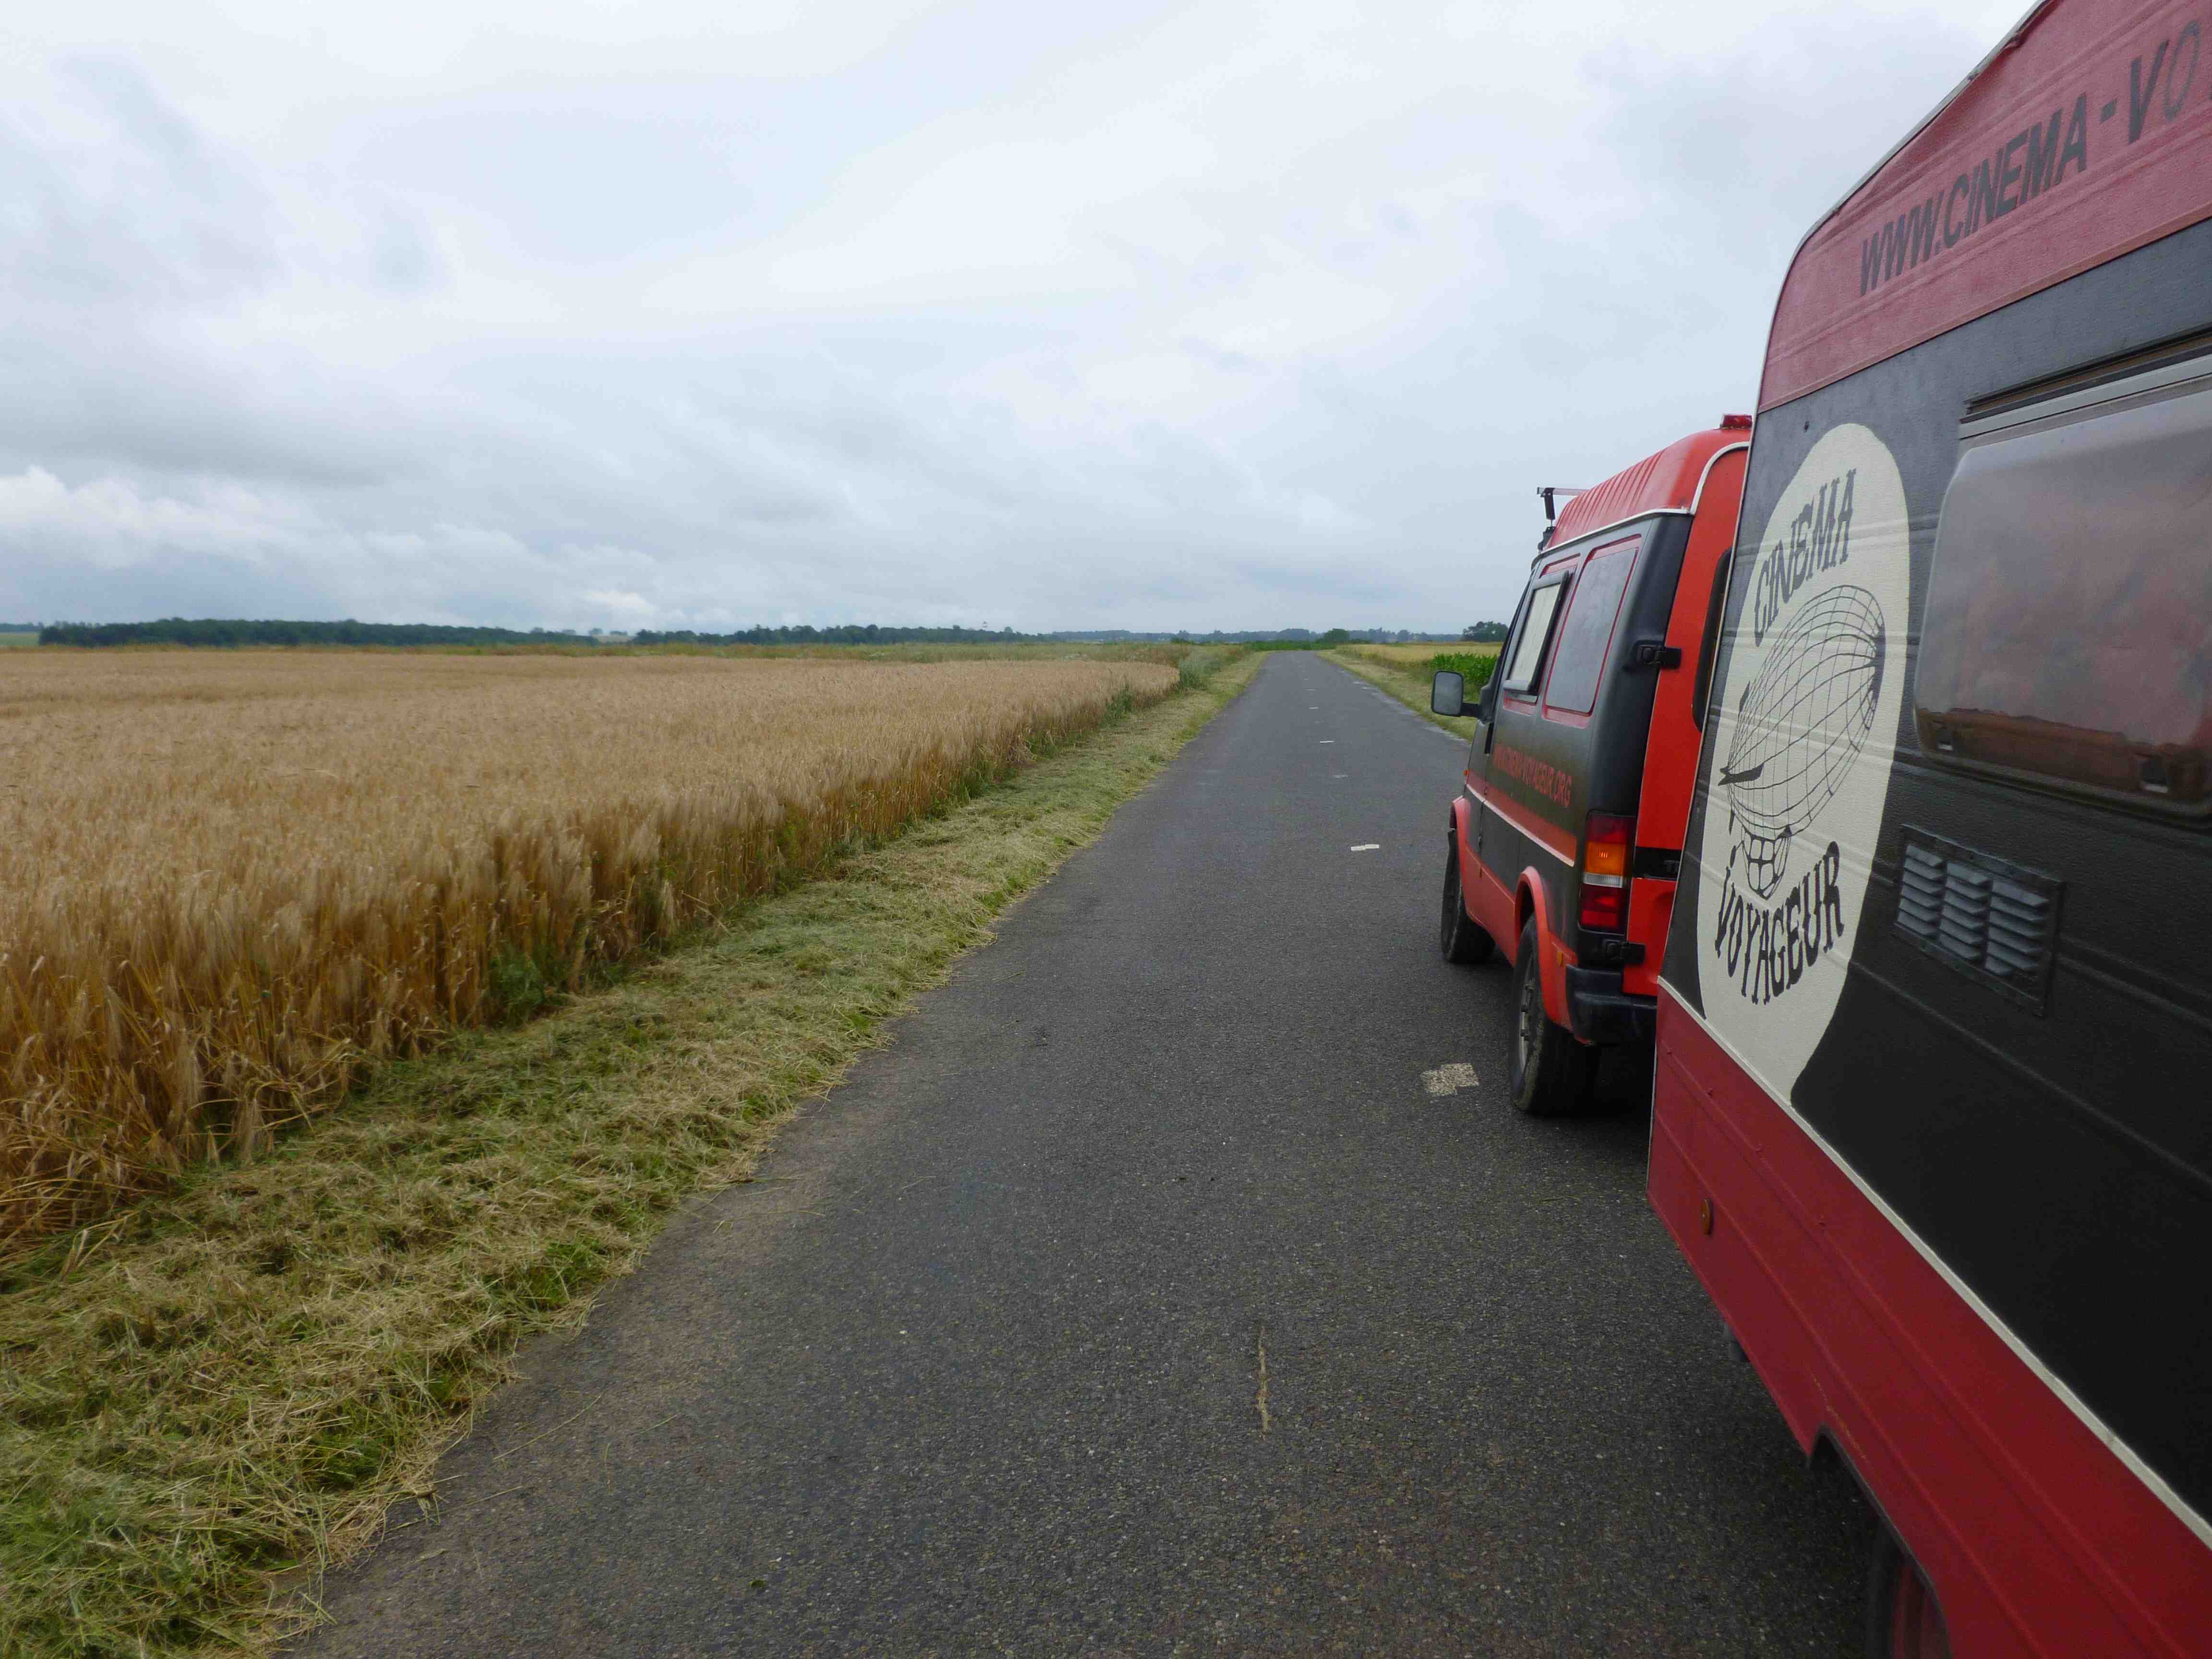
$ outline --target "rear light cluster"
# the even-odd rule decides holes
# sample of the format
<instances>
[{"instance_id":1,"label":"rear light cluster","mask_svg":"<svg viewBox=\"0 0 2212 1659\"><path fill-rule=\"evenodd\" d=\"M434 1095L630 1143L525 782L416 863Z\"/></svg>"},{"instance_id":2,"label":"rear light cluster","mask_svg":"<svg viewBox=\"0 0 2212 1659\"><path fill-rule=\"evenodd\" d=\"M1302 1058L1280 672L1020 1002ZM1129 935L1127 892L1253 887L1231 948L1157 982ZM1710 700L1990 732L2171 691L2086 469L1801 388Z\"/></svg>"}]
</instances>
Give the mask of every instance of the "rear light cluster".
<instances>
[{"instance_id":1,"label":"rear light cluster","mask_svg":"<svg viewBox=\"0 0 2212 1659\"><path fill-rule=\"evenodd\" d=\"M1625 931L1628 910L1629 876L1634 825L1632 817L1594 811L1588 817L1581 884L1580 926L1585 929L1615 932Z\"/></svg>"}]
</instances>

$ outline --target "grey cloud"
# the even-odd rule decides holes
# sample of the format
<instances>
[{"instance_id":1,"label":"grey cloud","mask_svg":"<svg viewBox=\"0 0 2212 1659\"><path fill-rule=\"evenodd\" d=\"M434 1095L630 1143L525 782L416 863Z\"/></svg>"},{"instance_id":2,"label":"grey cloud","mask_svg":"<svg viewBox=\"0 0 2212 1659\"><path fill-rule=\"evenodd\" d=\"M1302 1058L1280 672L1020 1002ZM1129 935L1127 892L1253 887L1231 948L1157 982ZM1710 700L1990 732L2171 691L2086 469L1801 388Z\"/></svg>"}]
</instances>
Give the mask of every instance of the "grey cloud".
<instances>
[{"instance_id":1,"label":"grey cloud","mask_svg":"<svg viewBox=\"0 0 2212 1659\"><path fill-rule=\"evenodd\" d=\"M45 138L27 128L20 114L0 127L0 185L6 192L6 270L17 300L73 310L129 299L167 305L208 304L232 296L265 280L277 267L264 201L247 174L212 155L189 123L166 104L132 64L114 58L73 58L57 66L57 77L74 93L81 131Z\"/></svg>"},{"instance_id":2,"label":"grey cloud","mask_svg":"<svg viewBox=\"0 0 2212 1659\"><path fill-rule=\"evenodd\" d=\"M1807 223L1976 53L1939 15L1815 12L1745 21L1702 56L1683 56L1672 14L1623 6L1578 41L1540 9L1484 11L1488 35L1450 37L1448 14L1414 5L1366 23L1329 8L1279 8L1256 35L1232 7L1176 7L1105 18L995 1L927 11L817 73L763 76L736 58L689 63L679 43L617 74L586 60L476 82L401 87L334 63L296 84L173 88L131 60L70 55L19 75L0 134L0 259L21 306L0 328L0 371L29 393L0 405L0 611L101 617L182 610L573 624L929 619L1023 626L1454 625L1510 605L1536 527L1535 484L1589 482L1750 398L1781 262ZM147 40L181 26L149 9Z\"/></svg>"}]
</instances>

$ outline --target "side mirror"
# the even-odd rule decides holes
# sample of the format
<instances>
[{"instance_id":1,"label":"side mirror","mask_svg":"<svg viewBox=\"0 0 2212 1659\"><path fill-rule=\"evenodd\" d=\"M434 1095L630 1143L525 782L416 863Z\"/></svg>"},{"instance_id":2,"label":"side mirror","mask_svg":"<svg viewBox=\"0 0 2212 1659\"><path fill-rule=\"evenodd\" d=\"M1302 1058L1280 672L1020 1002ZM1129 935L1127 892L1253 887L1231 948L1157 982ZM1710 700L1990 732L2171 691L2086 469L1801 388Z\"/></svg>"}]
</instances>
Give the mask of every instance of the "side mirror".
<instances>
[{"instance_id":1,"label":"side mirror","mask_svg":"<svg viewBox=\"0 0 2212 1659\"><path fill-rule=\"evenodd\" d=\"M1434 674L1431 695L1431 711L1439 716L1457 717L1468 712L1464 703L1464 676L1458 672L1439 671Z\"/></svg>"}]
</instances>

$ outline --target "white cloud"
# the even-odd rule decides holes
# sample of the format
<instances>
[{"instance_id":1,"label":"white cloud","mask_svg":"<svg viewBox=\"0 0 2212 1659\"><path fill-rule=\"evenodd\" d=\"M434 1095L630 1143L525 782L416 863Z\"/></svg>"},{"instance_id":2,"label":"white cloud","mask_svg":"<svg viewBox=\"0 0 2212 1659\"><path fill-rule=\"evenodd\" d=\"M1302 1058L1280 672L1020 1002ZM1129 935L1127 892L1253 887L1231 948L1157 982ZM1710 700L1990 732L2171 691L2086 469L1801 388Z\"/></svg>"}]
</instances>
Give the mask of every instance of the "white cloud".
<instances>
[{"instance_id":1,"label":"white cloud","mask_svg":"<svg viewBox=\"0 0 2212 1659\"><path fill-rule=\"evenodd\" d=\"M109 617L179 609L568 625L921 619L1023 626L1451 625L1504 608L1534 534L1535 483L1589 481L1750 398L1773 287L1801 230L2013 20L1889 0L1852 7L1281 5L1140 0L1111 9L901 3L399 4L356 16L244 0L192 7L94 0L31 21L0 76L0 259L15 304L1 324L0 613Z\"/></svg>"},{"instance_id":2,"label":"white cloud","mask_svg":"<svg viewBox=\"0 0 2212 1659\"><path fill-rule=\"evenodd\" d=\"M195 500L167 494L145 494L130 479L107 476L71 487L42 468L33 467L12 477L0 477L0 537L43 546L55 556L108 571L161 558L205 555L258 560L271 554L282 556L318 538L315 528L295 505L269 501L236 484L215 484Z\"/></svg>"}]
</instances>

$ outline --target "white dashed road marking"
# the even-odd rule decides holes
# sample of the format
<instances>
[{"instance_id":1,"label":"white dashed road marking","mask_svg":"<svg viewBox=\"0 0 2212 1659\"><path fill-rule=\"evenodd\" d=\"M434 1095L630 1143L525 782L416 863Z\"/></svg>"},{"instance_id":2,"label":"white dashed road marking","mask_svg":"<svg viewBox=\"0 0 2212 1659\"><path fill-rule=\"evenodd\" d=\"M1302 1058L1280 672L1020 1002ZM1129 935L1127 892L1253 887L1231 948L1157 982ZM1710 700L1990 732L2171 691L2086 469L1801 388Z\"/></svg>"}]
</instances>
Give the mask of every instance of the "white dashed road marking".
<instances>
[{"instance_id":1,"label":"white dashed road marking","mask_svg":"<svg viewBox=\"0 0 2212 1659\"><path fill-rule=\"evenodd\" d=\"M1423 1073L1423 1081L1430 1096L1442 1097L1455 1094L1459 1089L1476 1087L1479 1080L1472 1066L1463 1062L1453 1062Z\"/></svg>"},{"instance_id":2,"label":"white dashed road marking","mask_svg":"<svg viewBox=\"0 0 2212 1659\"><path fill-rule=\"evenodd\" d=\"M1351 852L1357 853L1380 849L1380 843L1364 843L1352 846L1349 849Z\"/></svg>"}]
</instances>

